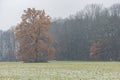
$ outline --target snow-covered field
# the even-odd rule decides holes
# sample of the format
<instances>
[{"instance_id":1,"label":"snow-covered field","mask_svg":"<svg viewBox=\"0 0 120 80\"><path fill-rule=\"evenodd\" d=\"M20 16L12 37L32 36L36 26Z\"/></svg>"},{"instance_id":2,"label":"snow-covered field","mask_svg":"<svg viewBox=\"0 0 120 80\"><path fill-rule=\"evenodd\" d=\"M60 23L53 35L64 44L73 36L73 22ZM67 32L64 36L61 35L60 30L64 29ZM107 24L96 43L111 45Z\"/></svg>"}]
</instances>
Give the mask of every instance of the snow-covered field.
<instances>
[{"instance_id":1,"label":"snow-covered field","mask_svg":"<svg viewBox=\"0 0 120 80\"><path fill-rule=\"evenodd\" d=\"M52 61L54 62L44 63L31 63L15 62L1 62L0 65L0 80L120 80L120 62L83 62L73 61L75 62L69 61Z\"/></svg>"}]
</instances>

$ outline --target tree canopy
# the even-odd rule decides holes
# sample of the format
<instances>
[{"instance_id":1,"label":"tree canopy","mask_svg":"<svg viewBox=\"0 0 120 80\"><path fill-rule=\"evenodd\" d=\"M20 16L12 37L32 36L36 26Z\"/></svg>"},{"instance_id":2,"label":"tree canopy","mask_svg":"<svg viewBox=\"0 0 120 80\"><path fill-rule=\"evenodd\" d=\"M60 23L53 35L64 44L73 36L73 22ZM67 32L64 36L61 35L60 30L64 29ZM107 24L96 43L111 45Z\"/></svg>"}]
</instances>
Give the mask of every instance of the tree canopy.
<instances>
[{"instance_id":1,"label":"tree canopy","mask_svg":"<svg viewBox=\"0 0 120 80\"><path fill-rule=\"evenodd\" d=\"M44 10L36 10L33 8L29 8L26 10L24 10L24 13L21 18L22 18L22 20L16 27L16 39L18 42L17 52L17 56L22 60L24 61L37 62L42 62L46 61L50 58L53 58L54 56L55 49L52 46L53 41L54 43L54 39L53 37L49 32L49 26L51 22L51 19L48 15L47 17Z\"/></svg>"}]
</instances>

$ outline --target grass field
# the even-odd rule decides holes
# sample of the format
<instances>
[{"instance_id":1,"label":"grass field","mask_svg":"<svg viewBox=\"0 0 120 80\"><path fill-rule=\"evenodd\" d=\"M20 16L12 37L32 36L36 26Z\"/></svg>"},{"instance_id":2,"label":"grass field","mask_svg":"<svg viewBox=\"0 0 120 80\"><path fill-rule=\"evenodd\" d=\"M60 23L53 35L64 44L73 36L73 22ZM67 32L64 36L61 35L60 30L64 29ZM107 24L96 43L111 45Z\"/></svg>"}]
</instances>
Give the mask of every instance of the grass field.
<instances>
[{"instance_id":1,"label":"grass field","mask_svg":"<svg viewBox=\"0 0 120 80\"><path fill-rule=\"evenodd\" d=\"M79 62L63 61L52 61L54 62L44 63L30 63L14 62L1 62L0 65L0 80L120 80L120 62Z\"/></svg>"}]
</instances>

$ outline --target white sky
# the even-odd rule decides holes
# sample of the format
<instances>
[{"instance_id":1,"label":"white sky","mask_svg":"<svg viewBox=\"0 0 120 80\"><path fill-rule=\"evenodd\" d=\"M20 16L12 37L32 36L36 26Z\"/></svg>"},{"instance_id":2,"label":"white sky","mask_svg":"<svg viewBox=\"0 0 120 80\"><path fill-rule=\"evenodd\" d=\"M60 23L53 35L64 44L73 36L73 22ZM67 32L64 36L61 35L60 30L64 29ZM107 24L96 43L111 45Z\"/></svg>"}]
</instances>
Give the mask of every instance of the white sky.
<instances>
[{"instance_id":1,"label":"white sky","mask_svg":"<svg viewBox=\"0 0 120 80\"><path fill-rule=\"evenodd\" d=\"M22 11L28 8L34 8L42 10L44 9L48 15L49 15L53 18L59 17L64 18L70 15L70 14L74 14L78 11L79 11L84 8L87 4L94 4L94 3L98 4L102 4L106 7L108 7L115 3L120 3L120 0L0 0L0 29L5 30L9 29L11 26L15 26L16 24L20 22L20 18L22 13L24 12Z\"/></svg>"}]
</instances>

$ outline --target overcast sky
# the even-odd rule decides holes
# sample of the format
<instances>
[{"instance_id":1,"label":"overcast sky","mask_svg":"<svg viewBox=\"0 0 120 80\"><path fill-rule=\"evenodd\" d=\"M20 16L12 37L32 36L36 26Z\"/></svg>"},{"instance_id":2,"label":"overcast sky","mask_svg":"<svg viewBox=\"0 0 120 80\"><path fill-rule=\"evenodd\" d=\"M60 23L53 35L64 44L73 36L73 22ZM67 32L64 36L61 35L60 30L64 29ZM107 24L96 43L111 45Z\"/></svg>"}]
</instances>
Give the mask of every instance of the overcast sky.
<instances>
[{"instance_id":1,"label":"overcast sky","mask_svg":"<svg viewBox=\"0 0 120 80\"><path fill-rule=\"evenodd\" d=\"M47 14L48 14L53 18L59 17L64 18L70 15L70 14L74 14L78 11L79 11L84 8L87 4L102 4L106 7L108 7L115 3L120 3L120 0L0 0L0 19L1 17L0 22L0 29L5 30L9 29L12 26L14 26L21 21L20 20L21 15L26 8L32 8L41 9L39 10L43 9L45 10Z\"/></svg>"}]
</instances>

